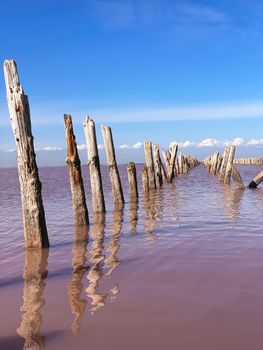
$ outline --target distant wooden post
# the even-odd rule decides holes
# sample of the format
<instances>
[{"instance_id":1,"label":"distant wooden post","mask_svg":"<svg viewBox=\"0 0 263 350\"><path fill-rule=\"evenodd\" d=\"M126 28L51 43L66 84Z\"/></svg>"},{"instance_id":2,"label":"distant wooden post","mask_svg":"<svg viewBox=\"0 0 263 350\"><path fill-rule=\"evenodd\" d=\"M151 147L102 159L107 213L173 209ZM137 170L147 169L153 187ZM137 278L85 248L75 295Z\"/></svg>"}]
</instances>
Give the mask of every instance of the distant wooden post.
<instances>
[{"instance_id":1,"label":"distant wooden post","mask_svg":"<svg viewBox=\"0 0 263 350\"><path fill-rule=\"evenodd\" d=\"M88 160L90 175L91 188L93 208L93 212L97 213L101 213L105 212L105 204L102 184L100 168L100 163L97 143L95 125L94 121L89 117L87 117L84 122L84 130L87 144Z\"/></svg>"},{"instance_id":2,"label":"distant wooden post","mask_svg":"<svg viewBox=\"0 0 263 350\"><path fill-rule=\"evenodd\" d=\"M103 136L106 153L107 162L109 167L110 177L112 186L112 190L114 198L114 201L115 205L120 206L124 205L124 199L122 187L115 155L115 151L112 134L111 129L109 126L103 125L101 127Z\"/></svg>"},{"instance_id":3,"label":"distant wooden post","mask_svg":"<svg viewBox=\"0 0 263 350\"><path fill-rule=\"evenodd\" d=\"M42 187L39 178L38 169L35 156L33 137L31 127L31 121L28 97L24 93L23 89L20 83L16 63L12 60L6 60L4 63L4 71L8 105L11 123L15 139L17 151L17 161L22 203L25 242L26 248L44 248L49 247L49 242L45 219L45 214L43 204L41 191Z\"/></svg>"},{"instance_id":4,"label":"distant wooden post","mask_svg":"<svg viewBox=\"0 0 263 350\"><path fill-rule=\"evenodd\" d=\"M146 164L148 171L148 177L149 185L149 189L152 190L156 189L156 184L154 170L153 156L152 149L152 143L149 141L144 141L144 148L145 154Z\"/></svg>"},{"instance_id":5,"label":"distant wooden post","mask_svg":"<svg viewBox=\"0 0 263 350\"><path fill-rule=\"evenodd\" d=\"M145 196L148 196L149 194L149 183L148 174L148 170L147 166L144 166L142 169L142 182L143 192Z\"/></svg>"},{"instance_id":6,"label":"distant wooden post","mask_svg":"<svg viewBox=\"0 0 263 350\"><path fill-rule=\"evenodd\" d=\"M153 144L153 153L154 165L156 177L156 182L157 186L161 187L163 184L162 167L161 162L159 149L159 145L157 144Z\"/></svg>"},{"instance_id":7,"label":"distant wooden post","mask_svg":"<svg viewBox=\"0 0 263 350\"><path fill-rule=\"evenodd\" d=\"M138 189L137 182L136 167L134 163L133 162L129 162L131 163L128 163L127 170L130 193L130 200L131 202L138 201Z\"/></svg>"},{"instance_id":8,"label":"distant wooden post","mask_svg":"<svg viewBox=\"0 0 263 350\"><path fill-rule=\"evenodd\" d=\"M220 170L219 179L220 181L224 181L225 177L226 168L228 160L229 153L230 149L228 145L224 150L223 157Z\"/></svg>"},{"instance_id":9,"label":"distant wooden post","mask_svg":"<svg viewBox=\"0 0 263 350\"><path fill-rule=\"evenodd\" d=\"M178 149L178 145L174 145L176 146L173 146L171 153L171 157L170 161L168 174L167 177L167 182L170 183L173 181L175 165L176 158Z\"/></svg>"},{"instance_id":10,"label":"distant wooden post","mask_svg":"<svg viewBox=\"0 0 263 350\"><path fill-rule=\"evenodd\" d=\"M229 152L227 164L226 169L224 182L227 184L231 183L230 182L232 171L233 164L235 153L235 148L237 148L233 145L232 144L229 148Z\"/></svg>"},{"instance_id":11,"label":"distant wooden post","mask_svg":"<svg viewBox=\"0 0 263 350\"><path fill-rule=\"evenodd\" d=\"M245 188L245 187L240 174L235 166L236 165L232 165L232 177L234 181L236 189L240 190L244 190Z\"/></svg>"},{"instance_id":12,"label":"distant wooden post","mask_svg":"<svg viewBox=\"0 0 263 350\"><path fill-rule=\"evenodd\" d=\"M73 210L74 223L77 226L89 225L89 221L88 212L86 204L85 194L82 176L81 169L81 164L79 156L75 137L73 129L72 119L70 115L64 113L64 119L66 135L67 151L67 155L66 162L68 166L71 190Z\"/></svg>"},{"instance_id":13,"label":"distant wooden post","mask_svg":"<svg viewBox=\"0 0 263 350\"><path fill-rule=\"evenodd\" d=\"M251 188L256 188L263 180L263 171L261 171L250 183L248 187Z\"/></svg>"}]
</instances>

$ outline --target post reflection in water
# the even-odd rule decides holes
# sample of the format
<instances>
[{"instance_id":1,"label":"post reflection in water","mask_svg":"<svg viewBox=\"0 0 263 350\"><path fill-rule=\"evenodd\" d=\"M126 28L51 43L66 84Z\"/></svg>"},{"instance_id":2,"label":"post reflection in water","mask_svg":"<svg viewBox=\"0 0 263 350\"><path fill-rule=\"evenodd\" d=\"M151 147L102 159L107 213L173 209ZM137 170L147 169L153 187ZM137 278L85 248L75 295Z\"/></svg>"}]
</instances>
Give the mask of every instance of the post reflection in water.
<instances>
[{"instance_id":1,"label":"post reflection in water","mask_svg":"<svg viewBox=\"0 0 263 350\"><path fill-rule=\"evenodd\" d=\"M75 239L73 244L72 253L72 269L73 269L70 281L68 285L68 295L72 313L75 317L72 324L71 329L73 335L77 335L81 327L80 322L85 312L87 301L80 297L83 289L83 285L82 281L85 274L88 268L86 265L87 260L86 256L88 240L88 226L83 226L81 227L75 227Z\"/></svg>"},{"instance_id":2,"label":"post reflection in water","mask_svg":"<svg viewBox=\"0 0 263 350\"><path fill-rule=\"evenodd\" d=\"M92 244L90 261L91 263L91 267L88 273L87 277L89 284L85 291L91 300L91 312L93 313L105 305L105 300L108 294L103 293L99 293L97 289L98 289L99 283L102 276L102 268L101 263L104 261L105 257L103 254L104 244L105 222L105 213L94 213L93 219L92 236L93 241Z\"/></svg>"},{"instance_id":3,"label":"post reflection in water","mask_svg":"<svg viewBox=\"0 0 263 350\"><path fill-rule=\"evenodd\" d=\"M136 232L138 219L138 212L139 206L138 201L131 201L130 203L129 218L131 230L131 232Z\"/></svg>"},{"instance_id":4,"label":"post reflection in water","mask_svg":"<svg viewBox=\"0 0 263 350\"><path fill-rule=\"evenodd\" d=\"M240 204L242 200L244 194L244 190L238 190L234 189L229 186L225 185L223 185L224 191L223 190L224 198L224 207L225 213L227 217L233 220L241 218L240 217Z\"/></svg>"},{"instance_id":5,"label":"post reflection in water","mask_svg":"<svg viewBox=\"0 0 263 350\"><path fill-rule=\"evenodd\" d=\"M145 212L145 217L144 230L147 235L148 240L155 240L155 237L153 233L154 230L156 225L156 200L157 190L154 194L151 190L150 193L143 198L143 208Z\"/></svg>"},{"instance_id":6,"label":"post reflection in water","mask_svg":"<svg viewBox=\"0 0 263 350\"><path fill-rule=\"evenodd\" d=\"M46 278L48 273L47 266L49 250L47 249L34 249L30 250L28 248L25 252L25 262L23 278L24 278L23 300L23 304L20 310L23 312L22 320L17 332L25 341L23 349L45 349L45 338L40 333L41 326L43 322L40 310L45 304L45 300L42 295L46 284L44 281Z\"/></svg>"}]
</instances>

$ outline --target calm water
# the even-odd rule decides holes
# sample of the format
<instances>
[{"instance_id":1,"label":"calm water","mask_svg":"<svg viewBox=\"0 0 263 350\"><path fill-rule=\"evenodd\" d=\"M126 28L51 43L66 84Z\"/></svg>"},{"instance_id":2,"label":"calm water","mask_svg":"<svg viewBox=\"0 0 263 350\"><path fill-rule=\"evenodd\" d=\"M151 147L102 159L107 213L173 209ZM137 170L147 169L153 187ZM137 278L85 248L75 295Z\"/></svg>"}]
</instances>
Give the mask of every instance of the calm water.
<instances>
[{"instance_id":1,"label":"calm water","mask_svg":"<svg viewBox=\"0 0 263 350\"><path fill-rule=\"evenodd\" d=\"M140 349L217 350L263 350L263 192L261 188L255 190L237 191L221 184L200 165L188 175L176 178L173 185L167 185L152 195L149 201L140 200L139 206L129 204L126 177L126 167L120 167L127 204L123 211L114 211L107 169L103 167L103 179L108 211L104 221L102 217L90 218L93 223L88 230L75 231L73 223L69 182L66 167L40 169L49 236L52 246L47 252L24 251L19 189L16 169L0 169L0 238L1 242L0 281L0 308L1 312L0 349L28 349L88 349L99 350ZM238 167L246 185L260 171L259 167ZM89 183L86 166L83 170L89 209L91 207Z\"/></svg>"}]
</instances>

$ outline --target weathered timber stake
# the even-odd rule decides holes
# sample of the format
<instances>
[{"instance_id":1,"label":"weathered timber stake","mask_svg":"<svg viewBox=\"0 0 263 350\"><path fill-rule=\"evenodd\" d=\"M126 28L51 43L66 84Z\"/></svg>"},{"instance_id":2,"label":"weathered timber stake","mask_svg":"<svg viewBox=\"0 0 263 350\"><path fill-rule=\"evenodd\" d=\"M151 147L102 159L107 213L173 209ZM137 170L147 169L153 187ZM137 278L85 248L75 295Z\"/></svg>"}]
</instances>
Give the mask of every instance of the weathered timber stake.
<instances>
[{"instance_id":1,"label":"weathered timber stake","mask_svg":"<svg viewBox=\"0 0 263 350\"><path fill-rule=\"evenodd\" d=\"M228 159L230 148L228 145L224 150L223 157L220 170L219 179L220 181L224 181L225 177L226 170Z\"/></svg>"},{"instance_id":2,"label":"weathered timber stake","mask_svg":"<svg viewBox=\"0 0 263 350\"><path fill-rule=\"evenodd\" d=\"M245 187L240 174L235 166L236 165L232 165L232 177L234 181L236 189L240 190L244 190L245 188Z\"/></svg>"},{"instance_id":3,"label":"weathered timber stake","mask_svg":"<svg viewBox=\"0 0 263 350\"><path fill-rule=\"evenodd\" d=\"M261 171L250 183L248 187L251 188L256 188L263 180L263 171Z\"/></svg>"},{"instance_id":4,"label":"weathered timber stake","mask_svg":"<svg viewBox=\"0 0 263 350\"><path fill-rule=\"evenodd\" d=\"M41 189L42 187L40 182L34 149L33 137L31 127L31 121L29 103L28 97L24 93L23 89L20 83L16 63L12 60L6 60L4 63L4 71L8 105L11 123L15 139L17 151L17 161L22 203L25 242L26 248L44 248L49 247L49 242L45 219L45 215L42 198Z\"/></svg>"},{"instance_id":5,"label":"weathered timber stake","mask_svg":"<svg viewBox=\"0 0 263 350\"><path fill-rule=\"evenodd\" d=\"M148 170L147 166L144 166L142 169L142 182L143 192L145 196L148 196L149 194L149 185Z\"/></svg>"},{"instance_id":6,"label":"weathered timber stake","mask_svg":"<svg viewBox=\"0 0 263 350\"><path fill-rule=\"evenodd\" d=\"M129 162L131 163L128 163L127 170L130 193L130 200L131 202L138 201L138 197L139 197L138 193L137 178L136 171L136 167L134 163L133 162Z\"/></svg>"},{"instance_id":7,"label":"weathered timber stake","mask_svg":"<svg viewBox=\"0 0 263 350\"><path fill-rule=\"evenodd\" d=\"M220 154L219 157L217 165L216 174L218 174L221 168L223 158Z\"/></svg>"},{"instance_id":8,"label":"weathered timber stake","mask_svg":"<svg viewBox=\"0 0 263 350\"><path fill-rule=\"evenodd\" d=\"M153 144L153 154L154 164L156 179L156 185L159 187L161 187L163 184L162 169L160 155L159 149L159 145L157 144Z\"/></svg>"},{"instance_id":9,"label":"weathered timber stake","mask_svg":"<svg viewBox=\"0 0 263 350\"><path fill-rule=\"evenodd\" d=\"M68 166L71 190L73 210L74 223L77 226L89 225L89 221L88 212L86 204L85 194L82 176L81 169L81 164L79 156L75 137L73 129L72 119L70 115L64 113L64 119L66 135L67 151L67 155L66 162Z\"/></svg>"},{"instance_id":10,"label":"weathered timber stake","mask_svg":"<svg viewBox=\"0 0 263 350\"><path fill-rule=\"evenodd\" d=\"M115 205L120 206L124 204L124 199L122 187L115 155L115 151L112 134L111 129L109 126L103 125L101 127L103 136L106 153L107 162L109 167L110 177L112 186L112 190L114 198L114 201Z\"/></svg>"},{"instance_id":11,"label":"weathered timber stake","mask_svg":"<svg viewBox=\"0 0 263 350\"><path fill-rule=\"evenodd\" d=\"M156 189L156 185L154 169L153 157L152 148L152 143L149 141L144 141L144 148L145 154L146 164L148 171L148 177L149 185L149 189L152 190Z\"/></svg>"},{"instance_id":12,"label":"weathered timber stake","mask_svg":"<svg viewBox=\"0 0 263 350\"><path fill-rule=\"evenodd\" d=\"M96 134L95 123L90 117L86 117L84 124L84 130L86 139L88 156L88 162L90 175L91 189L92 196L93 212L97 213L101 213L105 212L105 204L102 184L100 168L100 163L97 143Z\"/></svg>"},{"instance_id":13,"label":"weathered timber stake","mask_svg":"<svg viewBox=\"0 0 263 350\"><path fill-rule=\"evenodd\" d=\"M171 152L171 157L170 161L168 174L167 177L167 182L170 183L173 181L174 175L174 171L176 158L178 149L178 145L174 145Z\"/></svg>"},{"instance_id":14,"label":"weathered timber stake","mask_svg":"<svg viewBox=\"0 0 263 350\"><path fill-rule=\"evenodd\" d=\"M163 157L166 170L167 175L168 174L170 162L168 158L168 152L170 155L170 152L165 150L163 150L162 153Z\"/></svg>"},{"instance_id":15,"label":"weathered timber stake","mask_svg":"<svg viewBox=\"0 0 263 350\"><path fill-rule=\"evenodd\" d=\"M235 154L235 148L237 148L233 145L232 144L229 148L228 162L227 163L226 169L224 182L227 184L231 183L230 182L232 172L232 168Z\"/></svg>"},{"instance_id":16,"label":"weathered timber stake","mask_svg":"<svg viewBox=\"0 0 263 350\"><path fill-rule=\"evenodd\" d=\"M212 175L216 175L217 167L219 156L219 151L217 151L212 158L212 165L211 170L210 170Z\"/></svg>"}]
</instances>

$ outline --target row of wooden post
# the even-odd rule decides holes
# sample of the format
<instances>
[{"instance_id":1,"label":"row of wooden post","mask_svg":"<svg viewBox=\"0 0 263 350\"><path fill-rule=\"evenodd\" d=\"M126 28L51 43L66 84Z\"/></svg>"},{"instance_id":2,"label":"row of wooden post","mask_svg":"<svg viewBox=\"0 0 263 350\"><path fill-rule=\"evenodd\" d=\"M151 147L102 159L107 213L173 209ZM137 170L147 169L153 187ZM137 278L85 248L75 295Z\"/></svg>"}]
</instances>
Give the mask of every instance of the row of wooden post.
<instances>
[{"instance_id":1,"label":"row of wooden post","mask_svg":"<svg viewBox=\"0 0 263 350\"><path fill-rule=\"evenodd\" d=\"M26 247L30 248L49 247L49 241L47 231L40 183L34 148L28 97L26 96L20 83L16 63L12 59L4 62L4 70L8 104L11 122L16 142L18 171L21 191L24 231ZM180 154L177 158L178 145L174 145L171 149L163 152L165 167L161 159L159 145L144 141L144 147L146 164L142 171L142 184L144 194L149 194L150 191L162 186L166 180L170 184L175 176L188 173L188 171L199 164L196 158ZM78 226L89 225L89 215L87 206L81 169L81 162L79 157L76 139L74 134L72 118L69 114L64 114L64 121L66 134L67 154L66 162L68 167L73 207L74 225ZM93 213L105 213L106 209L103 190L95 125L94 121L88 116L83 123L87 146L88 162L90 177ZM117 164L111 128L102 124L102 130L115 207L120 208L124 205L124 196ZM138 191L136 165L132 162L128 164L127 170L131 202L137 202L139 196Z\"/></svg>"},{"instance_id":2,"label":"row of wooden post","mask_svg":"<svg viewBox=\"0 0 263 350\"><path fill-rule=\"evenodd\" d=\"M234 164L243 165L249 165L262 166L263 164L263 157L251 157L249 158L237 158L234 160Z\"/></svg>"},{"instance_id":3,"label":"row of wooden post","mask_svg":"<svg viewBox=\"0 0 263 350\"><path fill-rule=\"evenodd\" d=\"M228 145L224 150L223 156L219 155L219 151L215 152L212 156L207 157L203 162L207 168L210 174L219 176L219 180L226 184L230 184L231 178L232 176L236 189L243 190L245 189L245 187L241 177L234 163L235 154L236 146L234 145Z\"/></svg>"}]
</instances>

